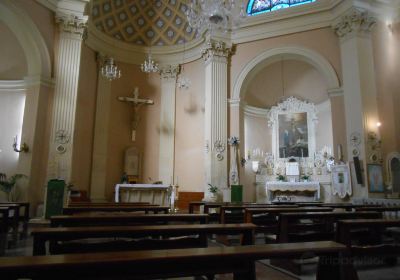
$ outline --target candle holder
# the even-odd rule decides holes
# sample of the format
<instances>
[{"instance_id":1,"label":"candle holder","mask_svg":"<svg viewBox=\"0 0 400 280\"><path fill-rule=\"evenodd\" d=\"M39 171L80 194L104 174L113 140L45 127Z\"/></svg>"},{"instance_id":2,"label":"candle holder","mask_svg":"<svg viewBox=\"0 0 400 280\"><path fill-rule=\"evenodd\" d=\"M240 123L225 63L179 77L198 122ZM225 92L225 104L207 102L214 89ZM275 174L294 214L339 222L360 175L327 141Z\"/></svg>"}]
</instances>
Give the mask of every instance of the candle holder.
<instances>
[{"instance_id":1,"label":"candle holder","mask_svg":"<svg viewBox=\"0 0 400 280\"><path fill-rule=\"evenodd\" d=\"M29 152L29 147L24 141L21 146L20 144L19 150L17 147L17 136L15 136L14 141L12 146L14 151L19 153L23 152L25 153Z\"/></svg>"}]
</instances>

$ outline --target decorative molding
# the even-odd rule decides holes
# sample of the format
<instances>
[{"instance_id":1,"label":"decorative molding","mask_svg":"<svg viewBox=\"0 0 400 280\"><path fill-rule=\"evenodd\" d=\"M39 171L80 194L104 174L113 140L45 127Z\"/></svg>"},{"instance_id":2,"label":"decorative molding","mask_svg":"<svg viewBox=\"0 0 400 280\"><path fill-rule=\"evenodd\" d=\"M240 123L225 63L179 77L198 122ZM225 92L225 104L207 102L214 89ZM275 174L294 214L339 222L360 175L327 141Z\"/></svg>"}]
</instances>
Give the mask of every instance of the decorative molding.
<instances>
[{"instance_id":1,"label":"decorative molding","mask_svg":"<svg viewBox=\"0 0 400 280\"><path fill-rule=\"evenodd\" d=\"M241 103L241 101L242 100L238 99L229 98L228 101L229 107L239 107Z\"/></svg>"},{"instance_id":2,"label":"decorative molding","mask_svg":"<svg viewBox=\"0 0 400 280\"><path fill-rule=\"evenodd\" d=\"M248 116L262 118L268 119L269 109L261 108L253 106L248 105L244 105L243 110L245 115Z\"/></svg>"},{"instance_id":3,"label":"decorative molding","mask_svg":"<svg viewBox=\"0 0 400 280\"><path fill-rule=\"evenodd\" d=\"M160 69L160 75L161 79L176 79L178 74L180 73L180 65L165 65L167 66L162 66Z\"/></svg>"},{"instance_id":4,"label":"decorative molding","mask_svg":"<svg viewBox=\"0 0 400 280\"><path fill-rule=\"evenodd\" d=\"M25 91L33 87L43 85L47 87L54 87L55 83L54 79L47 78L38 76L35 76L31 77L25 77L24 80L0 80L0 91L9 92L20 92Z\"/></svg>"},{"instance_id":5,"label":"decorative molding","mask_svg":"<svg viewBox=\"0 0 400 280\"><path fill-rule=\"evenodd\" d=\"M328 89L328 94L329 98L340 96L343 96L344 92L343 88L335 88L331 89Z\"/></svg>"},{"instance_id":6,"label":"decorative molding","mask_svg":"<svg viewBox=\"0 0 400 280\"><path fill-rule=\"evenodd\" d=\"M333 29L336 34L339 38L344 38L350 35L357 34L369 34L373 27L376 23L376 19L370 15L367 10L363 10L353 7L344 14L340 19L336 20L333 24Z\"/></svg>"},{"instance_id":7,"label":"decorative molding","mask_svg":"<svg viewBox=\"0 0 400 280\"><path fill-rule=\"evenodd\" d=\"M64 32L66 32L83 36L83 35L87 26L86 22L87 24L88 17L86 16L78 16L71 14L63 14L60 13L56 14L56 23L59 23L60 26Z\"/></svg>"},{"instance_id":8,"label":"decorative molding","mask_svg":"<svg viewBox=\"0 0 400 280\"><path fill-rule=\"evenodd\" d=\"M322 74L327 84L327 89L335 89L340 87L339 80L335 70L328 60L316 51L298 46L286 46L288 47L277 48L264 51L258 55L244 66L238 76L233 78L234 83L233 88L233 94L232 99L243 99L245 93L247 88L247 82L253 77L267 66L282 59L292 59L305 62L316 68L318 72Z\"/></svg>"},{"instance_id":9,"label":"decorative molding","mask_svg":"<svg viewBox=\"0 0 400 280\"><path fill-rule=\"evenodd\" d=\"M279 128L278 117L280 114L301 113L307 113L308 144L308 156L310 157L315 154L316 148L316 135L315 126L318 119L317 114L317 110L314 104L310 102L300 100L292 96L280 103L275 106L271 107L268 113L268 126L271 127L273 132L272 137L272 150L276 159L279 159Z\"/></svg>"},{"instance_id":10,"label":"decorative molding","mask_svg":"<svg viewBox=\"0 0 400 280\"><path fill-rule=\"evenodd\" d=\"M201 51L201 54L206 63L207 62L211 59L216 58L222 58L221 62L222 61L226 61L226 58L231 54L232 50L232 48L225 43L226 42L210 39L208 39L205 43L205 45Z\"/></svg>"},{"instance_id":11,"label":"decorative molding","mask_svg":"<svg viewBox=\"0 0 400 280\"><path fill-rule=\"evenodd\" d=\"M41 75L50 77L52 72L51 61L49 52L47 48L47 45L41 33L27 12L19 8L13 0L2 0L0 3L0 18L3 23L8 26L15 36L23 49L27 61L28 69L27 75L32 76Z\"/></svg>"}]
</instances>

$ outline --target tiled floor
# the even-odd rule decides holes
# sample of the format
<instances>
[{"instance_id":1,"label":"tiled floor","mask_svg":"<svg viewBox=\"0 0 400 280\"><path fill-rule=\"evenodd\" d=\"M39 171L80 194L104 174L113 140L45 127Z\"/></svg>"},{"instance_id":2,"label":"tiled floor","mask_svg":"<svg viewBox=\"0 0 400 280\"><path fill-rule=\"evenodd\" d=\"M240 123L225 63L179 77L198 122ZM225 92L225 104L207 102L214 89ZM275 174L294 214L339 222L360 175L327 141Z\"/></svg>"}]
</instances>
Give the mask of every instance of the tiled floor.
<instances>
[{"instance_id":1,"label":"tiled floor","mask_svg":"<svg viewBox=\"0 0 400 280\"><path fill-rule=\"evenodd\" d=\"M302 265L302 275L298 276L270 265L268 260L256 262L256 267L257 279L264 280L292 280L296 279L301 280L315 280L316 263L313 263ZM358 265L357 270L360 280L400 280L400 259L398 264L393 266L383 265L374 266ZM19 241L17 248L6 251L6 256L27 256L32 255L32 238L27 238L29 239ZM232 275L228 274L226 275L219 275L215 278L222 280L229 280L233 279ZM210 246L223 246L211 240ZM187 277L185 278L178 278L181 279L194 279L191 277Z\"/></svg>"}]
</instances>

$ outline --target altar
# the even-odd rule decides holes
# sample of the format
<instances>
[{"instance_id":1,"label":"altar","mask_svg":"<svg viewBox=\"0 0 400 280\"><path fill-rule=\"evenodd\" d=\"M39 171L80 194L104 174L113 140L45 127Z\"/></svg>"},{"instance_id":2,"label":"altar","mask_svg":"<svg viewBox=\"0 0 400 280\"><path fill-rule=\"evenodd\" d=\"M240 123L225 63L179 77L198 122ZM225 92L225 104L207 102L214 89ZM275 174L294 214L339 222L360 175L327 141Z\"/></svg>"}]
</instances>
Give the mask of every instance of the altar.
<instances>
[{"instance_id":1,"label":"altar","mask_svg":"<svg viewBox=\"0 0 400 280\"><path fill-rule=\"evenodd\" d=\"M286 201L295 202L301 202L320 201L320 182L284 182L278 181L272 182L270 181L265 183L265 191L268 202Z\"/></svg>"},{"instance_id":2,"label":"altar","mask_svg":"<svg viewBox=\"0 0 400 280\"><path fill-rule=\"evenodd\" d=\"M173 187L169 185L155 184L117 184L115 187L115 202L145 202L162 206L169 206L174 205L174 200L175 196Z\"/></svg>"}]
</instances>

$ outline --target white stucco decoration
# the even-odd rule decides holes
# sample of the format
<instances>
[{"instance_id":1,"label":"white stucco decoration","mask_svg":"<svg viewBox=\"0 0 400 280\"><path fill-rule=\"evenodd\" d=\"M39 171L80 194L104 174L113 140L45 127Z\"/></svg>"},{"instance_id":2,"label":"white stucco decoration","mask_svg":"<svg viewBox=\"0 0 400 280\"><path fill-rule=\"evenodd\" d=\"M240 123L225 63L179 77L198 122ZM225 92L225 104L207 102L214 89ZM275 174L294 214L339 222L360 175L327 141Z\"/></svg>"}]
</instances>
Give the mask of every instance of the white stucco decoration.
<instances>
[{"instance_id":1,"label":"white stucco decoration","mask_svg":"<svg viewBox=\"0 0 400 280\"><path fill-rule=\"evenodd\" d=\"M314 104L310 102L300 100L295 97L289 97L289 98L273 107L268 111L268 126L272 128L272 150L274 154L274 158L279 159L279 129L278 116L282 114L299 113L307 112L308 145L308 153L309 157L313 156L316 150L316 124L318 120L317 115L317 110Z\"/></svg>"}]
</instances>

